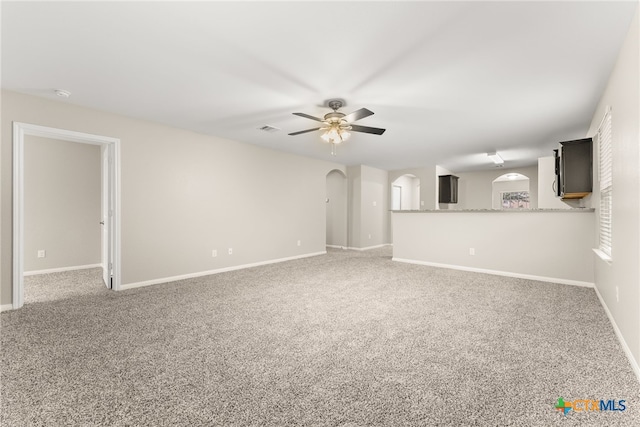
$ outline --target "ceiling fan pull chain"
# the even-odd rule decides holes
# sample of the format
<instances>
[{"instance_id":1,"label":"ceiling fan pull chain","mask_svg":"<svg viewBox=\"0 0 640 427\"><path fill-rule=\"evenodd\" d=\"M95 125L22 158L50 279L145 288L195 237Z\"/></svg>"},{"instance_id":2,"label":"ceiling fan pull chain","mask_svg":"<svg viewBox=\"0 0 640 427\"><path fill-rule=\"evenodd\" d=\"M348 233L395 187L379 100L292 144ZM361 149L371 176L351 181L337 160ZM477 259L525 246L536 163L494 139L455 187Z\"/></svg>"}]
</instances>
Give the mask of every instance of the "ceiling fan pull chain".
<instances>
[{"instance_id":1,"label":"ceiling fan pull chain","mask_svg":"<svg viewBox=\"0 0 640 427\"><path fill-rule=\"evenodd\" d=\"M331 154L332 156L336 156L337 153L336 152L337 148L336 150L336 145L335 143L331 143Z\"/></svg>"}]
</instances>

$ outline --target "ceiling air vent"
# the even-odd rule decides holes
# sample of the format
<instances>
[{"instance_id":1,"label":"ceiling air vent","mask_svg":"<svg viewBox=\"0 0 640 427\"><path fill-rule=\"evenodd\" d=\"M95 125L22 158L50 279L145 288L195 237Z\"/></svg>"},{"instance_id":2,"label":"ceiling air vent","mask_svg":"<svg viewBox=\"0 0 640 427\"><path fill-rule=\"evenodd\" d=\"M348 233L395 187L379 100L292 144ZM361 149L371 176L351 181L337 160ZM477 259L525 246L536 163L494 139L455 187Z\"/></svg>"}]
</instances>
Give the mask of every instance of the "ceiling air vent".
<instances>
[{"instance_id":1,"label":"ceiling air vent","mask_svg":"<svg viewBox=\"0 0 640 427\"><path fill-rule=\"evenodd\" d=\"M279 131L280 129L269 125L265 125L261 127L258 129L266 132L273 133Z\"/></svg>"}]
</instances>

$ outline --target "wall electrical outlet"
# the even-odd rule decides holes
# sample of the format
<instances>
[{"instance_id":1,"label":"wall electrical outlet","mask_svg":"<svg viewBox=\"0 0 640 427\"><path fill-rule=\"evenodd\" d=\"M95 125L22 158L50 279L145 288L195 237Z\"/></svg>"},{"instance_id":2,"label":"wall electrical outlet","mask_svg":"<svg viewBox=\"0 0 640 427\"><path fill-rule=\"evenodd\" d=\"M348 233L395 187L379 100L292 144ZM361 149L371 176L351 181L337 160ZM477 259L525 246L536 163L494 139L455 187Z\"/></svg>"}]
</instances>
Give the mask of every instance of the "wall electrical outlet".
<instances>
[{"instance_id":1,"label":"wall electrical outlet","mask_svg":"<svg viewBox=\"0 0 640 427\"><path fill-rule=\"evenodd\" d=\"M37 257L40 258L45 258L46 256L46 251L44 250L38 250L37 253Z\"/></svg>"},{"instance_id":2,"label":"wall electrical outlet","mask_svg":"<svg viewBox=\"0 0 640 427\"><path fill-rule=\"evenodd\" d=\"M370 234L368 234L368 239L371 239L372 237L372 235Z\"/></svg>"},{"instance_id":3,"label":"wall electrical outlet","mask_svg":"<svg viewBox=\"0 0 640 427\"><path fill-rule=\"evenodd\" d=\"M228 254L231 255L233 254L233 250L232 248L228 248Z\"/></svg>"},{"instance_id":4,"label":"wall electrical outlet","mask_svg":"<svg viewBox=\"0 0 640 427\"><path fill-rule=\"evenodd\" d=\"M376 207L377 205L377 201L373 201L373 206Z\"/></svg>"},{"instance_id":5,"label":"wall electrical outlet","mask_svg":"<svg viewBox=\"0 0 640 427\"><path fill-rule=\"evenodd\" d=\"M212 252L211 256L213 257L217 257L217 250L213 249L215 250L212 250Z\"/></svg>"},{"instance_id":6,"label":"wall electrical outlet","mask_svg":"<svg viewBox=\"0 0 640 427\"><path fill-rule=\"evenodd\" d=\"M301 246L301 240L297 240L297 246Z\"/></svg>"},{"instance_id":7,"label":"wall electrical outlet","mask_svg":"<svg viewBox=\"0 0 640 427\"><path fill-rule=\"evenodd\" d=\"M469 255L474 256L475 254L475 248L469 248Z\"/></svg>"}]
</instances>

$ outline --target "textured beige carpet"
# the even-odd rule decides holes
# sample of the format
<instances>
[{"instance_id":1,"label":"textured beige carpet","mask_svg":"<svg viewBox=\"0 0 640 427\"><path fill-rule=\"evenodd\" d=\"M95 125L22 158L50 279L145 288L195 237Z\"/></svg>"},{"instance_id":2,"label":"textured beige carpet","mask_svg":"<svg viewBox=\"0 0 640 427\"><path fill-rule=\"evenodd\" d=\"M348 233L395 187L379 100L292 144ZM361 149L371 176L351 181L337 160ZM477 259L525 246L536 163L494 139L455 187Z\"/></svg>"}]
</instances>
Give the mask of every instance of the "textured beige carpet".
<instances>
[{"instance_id":1,"label":"textured beige carpet","mask_svg":"<svg viewBox=\"0 0 640 427\"><path fill-rule=\"evenodd\" d=\"M1 314L1 425L6 426L56 426L79 425L164 426L175 425L266 426L306 425L323 426L541 425L640 425L640 387L592 289L397 263L390 261L390 248L363 252L331 250L327 255L116 293L103 288L98 270L80 272L81 279L69 273L48 275L40 294L27 284L27 304L20 310ZM576 412L562 413L553 407L561 396L566 401L612 399L626 401L626 411ZM52 286L62 286L76 283L74 292L50 292Z\"/></svg>"}]
</instances>

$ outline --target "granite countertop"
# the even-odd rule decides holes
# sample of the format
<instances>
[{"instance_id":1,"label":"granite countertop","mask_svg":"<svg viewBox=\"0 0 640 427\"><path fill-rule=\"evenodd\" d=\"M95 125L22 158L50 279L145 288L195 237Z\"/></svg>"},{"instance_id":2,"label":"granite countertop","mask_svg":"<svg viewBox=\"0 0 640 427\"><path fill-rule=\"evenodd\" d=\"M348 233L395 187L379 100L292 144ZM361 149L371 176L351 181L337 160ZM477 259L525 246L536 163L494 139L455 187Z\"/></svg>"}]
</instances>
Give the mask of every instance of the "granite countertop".
<instances>
[{"instance_id":1,"label":"granite countertop","mask_svg":"<svg viewBox=\"0 0 640 427\"><path fill-rule=\"evenodd\" d=\"M393 213L519 213L558 212L563 213L570 212L572 213L595 212L595 209L591 208L573 208L569 209L498 209L450 209L416 210L392 210Z\"/></svg>"}]
</instances>

